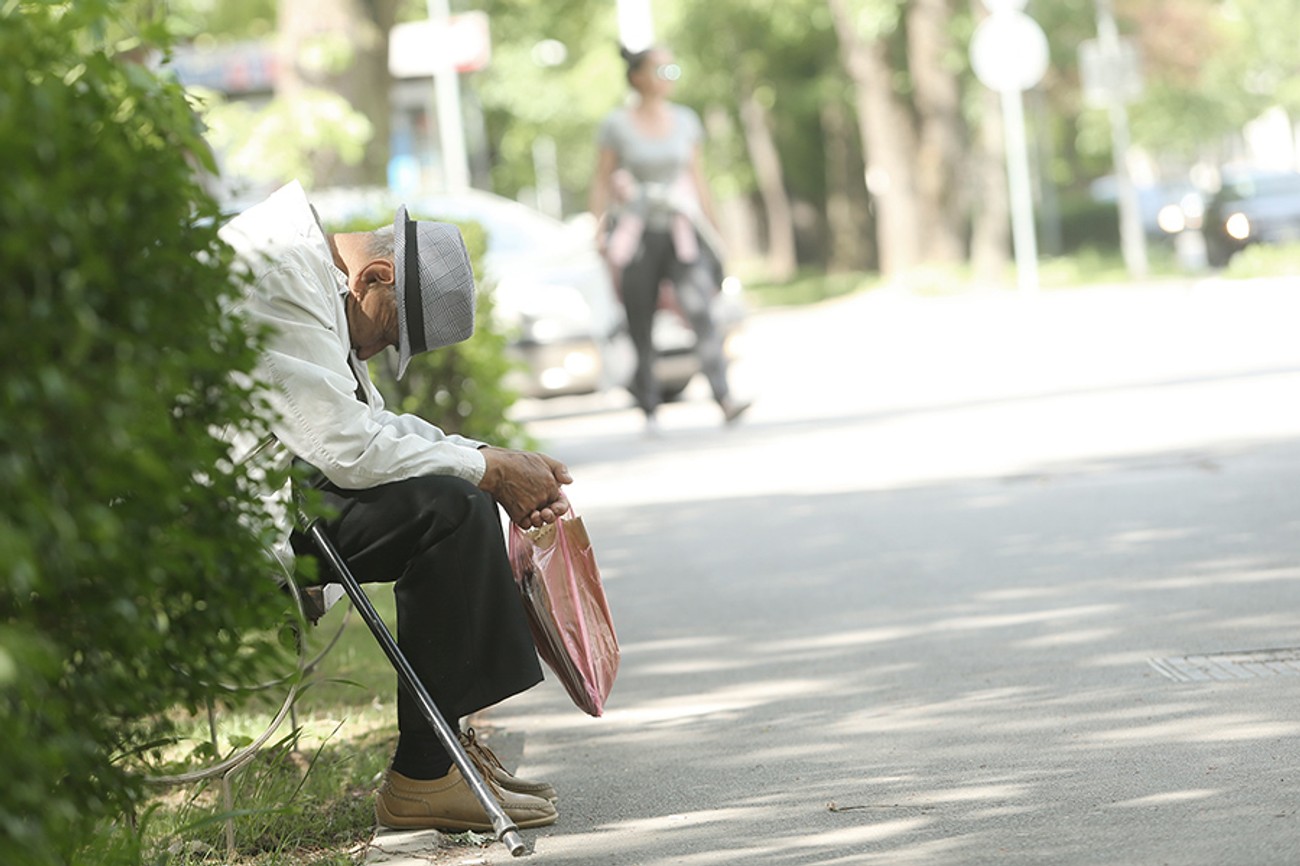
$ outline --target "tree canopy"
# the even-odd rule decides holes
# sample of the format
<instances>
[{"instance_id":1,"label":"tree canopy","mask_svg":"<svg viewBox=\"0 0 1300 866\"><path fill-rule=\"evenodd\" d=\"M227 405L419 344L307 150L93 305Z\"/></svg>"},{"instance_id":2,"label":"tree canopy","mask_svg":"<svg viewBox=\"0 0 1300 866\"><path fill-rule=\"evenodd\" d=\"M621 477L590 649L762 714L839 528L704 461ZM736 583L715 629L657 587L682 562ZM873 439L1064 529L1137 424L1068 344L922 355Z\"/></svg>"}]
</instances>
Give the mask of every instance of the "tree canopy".
<instances>
[{"instance_id":1,"label":"tree canopy","mask_svg":"<svg viewBox=\"0 0 1300 866\"><path fill-rule=\"evenodd\" d=\"M710 176L719 195L751 202L761 221L772 219L771 177L754 164L754 120L743 112L757 108L779 154L779 182L799 208L802 238L819 237L837 206L862 211L853 224L865 226L883 201L880 191L845 196L845 166L876 166L875 177L911 175L906 195L934 199L920 208L925 222L960 214L948 233L968 233L985 194L997 184L976 178L996 169L984 143L983 125L1001 122L969 68L966 45L985 8L979 0L787 0L779 2L657 0L653 6L658 41L675 51L685 71L677 97L715 120L707 156ZM1268 0L1113 0L1120 28L1141 56L1144 90L1128 107L1134 141L1161 170L1173 174L1226 161L1239 152L1242 127L1267 109L1300 112L1300 49L1289 36L1288 8ZM553 142L565 211L582 209L594 160L594 132L601 117L625 97L615 6L607 0L461 0L451 11L481 10L489 15L493 48L490 67L464 77L466 99L483 109L491 187L502 195L527 197L549 167L540 140ZM1097 36L1096 0L1031 0L1025 10L1043 26L1051 44L1051 69L1029 101L1042 182L1077 191L1111 170L1109 122L1105 111L1083 100L1078 45ZM173 13L202 23L192 29L242 38L258 33L275 13L272 0L180 0ZM896 115L862 119L864 81L853 76L842 45L848 31L879 59L877 98L896 102ZM397 19L422 19L428 10L421 0L400 0ZM901 157L885 158L893 144L926 165L905 171ZM837 32L832 11L839 8L852 29ZM386 148L378 126L366 150ZM822 255L805 241L803 256ZM929 177L950 192L926 188Z\"/></svg>"}]
</instances>

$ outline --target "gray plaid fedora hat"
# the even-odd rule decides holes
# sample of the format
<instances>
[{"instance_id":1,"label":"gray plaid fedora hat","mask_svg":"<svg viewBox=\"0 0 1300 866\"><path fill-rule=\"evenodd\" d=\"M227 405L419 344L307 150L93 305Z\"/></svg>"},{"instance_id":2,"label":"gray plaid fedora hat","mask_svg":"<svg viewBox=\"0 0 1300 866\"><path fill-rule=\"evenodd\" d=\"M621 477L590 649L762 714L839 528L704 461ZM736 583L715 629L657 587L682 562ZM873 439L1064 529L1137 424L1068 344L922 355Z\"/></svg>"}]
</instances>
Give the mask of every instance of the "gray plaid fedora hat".
<instances>
[{"instance_id":1,"label":"gray plaid fedora hat","mask_svg":"<svg viewBox=\"0 0 1300 866\"><path fill-rule=\"evenodd\" d=\"M475 317L475 286L466 246L458 228L444 223L410 220L404 205L397 209L394 225L394 243L399 340L398 378L403 377L412 356L466 340L473 333Z\"/></svg>"}]
</instances>

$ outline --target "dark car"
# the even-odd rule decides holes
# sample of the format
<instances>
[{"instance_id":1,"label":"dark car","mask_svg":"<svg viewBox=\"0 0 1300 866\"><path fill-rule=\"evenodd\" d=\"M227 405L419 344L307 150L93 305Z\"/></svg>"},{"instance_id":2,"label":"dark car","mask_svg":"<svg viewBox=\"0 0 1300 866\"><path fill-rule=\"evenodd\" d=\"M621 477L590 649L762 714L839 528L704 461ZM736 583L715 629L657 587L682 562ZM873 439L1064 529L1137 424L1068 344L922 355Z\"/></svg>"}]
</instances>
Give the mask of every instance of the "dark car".
<instances>
[{"instance_id":1,"label":"dark car","mask_svg":"<svg viewBox=\"0 0 1300 866\"><path fill-rule=\"evenodd\" d=\"M1280 244L1300 242L1300 174L1288 172L1244 171L1224 174L1221 188L1209 198L1206 206L1203 226L1208 261L1212 266L1221 267L1227 264L1233 255L1252 244Z\"/></svg>"},{"instance_id":2,"label":"dark car","mask_svg":"<svg viewBox=\"0 0 1300 866\"><path fill-rule=\"evenodd\" d=\"M1139 217L1147 239L1153 241L1164 240L1184 227L1180 222L1176 228L1171 227L1170 220L1175 213L1181 213L1189 198L1197 194L1197 190L1189 180L1172 180L1146 184L1134 184ZM1094 202L1118 205L1118 186L1114 175L1108 175L1091 182L1090 193Z\"/></svg>"}]
</instances>

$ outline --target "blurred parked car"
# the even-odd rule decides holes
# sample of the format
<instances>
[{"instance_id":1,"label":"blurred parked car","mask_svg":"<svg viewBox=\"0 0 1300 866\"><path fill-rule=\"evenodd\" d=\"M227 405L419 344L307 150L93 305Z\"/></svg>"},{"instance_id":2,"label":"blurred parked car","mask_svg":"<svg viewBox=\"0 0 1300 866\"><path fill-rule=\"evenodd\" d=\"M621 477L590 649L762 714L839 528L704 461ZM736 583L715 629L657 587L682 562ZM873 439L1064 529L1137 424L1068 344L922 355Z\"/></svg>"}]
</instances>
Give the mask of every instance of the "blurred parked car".
<instances>
[{"instance_id":1,"label":"blurred parked car","mask_svg":"<svg viewBox=\"0 0 1300 866\"><path fill-rule=\"evenodd\" d=\"M1251 244L1279 244L1300 242L1300 173L1249 170L1241 171L1225 171L1220 189L1209 197L1205 207L1204 228L1208 261L1217 268L1226 265L1233 255Z\"/></svg>"},{"instance_id":2,"label":"blurred parked car","mask_svg":"<svg viewBox=\"0 0 1300 866\"><path fill-rule=\"evenodd\" d=\"M616 297L605 262L596 250L592 225L582 220L564 223L523 204L482 191L470 190L463 193L398 197L386 190L339 189L313 192L310 198L327 225L365 216L381 223L404 201L413 217L477 222L487 231L484 280L493 286L496 313L511 334L510 352L524 367L508 384L526 397L544 397L595 392L630 384L635 358L625 327L623 310ZM666 400L679 396L700 369L694 350L695 336L678 314L661 309L654 325L654 338L661 355L656 371ZM718 301L719 319L726 332L733 336L743 321L745 306L739 282L730 278Z\"/></svg>"},{"instance_id":3,"label":"blurred parked car","mask_svg":"<svg viewBox=\"0 0 1300 866\"><path fill-rule=\"evenodd\" d=\"M1196 195L1196 188L1188 181L1167 181L1150 184L1140 184L1135 187L1139 216L1144 232L1149 240L1162 240L1174 233L1167 228L1166 221L1173 212L1179 210L1188 197ZM1111 174L1091 182L1090 191L1092 199L1097 202L1118 205L1118 187L1116 178Z\"/></svg>"}]
</instances>

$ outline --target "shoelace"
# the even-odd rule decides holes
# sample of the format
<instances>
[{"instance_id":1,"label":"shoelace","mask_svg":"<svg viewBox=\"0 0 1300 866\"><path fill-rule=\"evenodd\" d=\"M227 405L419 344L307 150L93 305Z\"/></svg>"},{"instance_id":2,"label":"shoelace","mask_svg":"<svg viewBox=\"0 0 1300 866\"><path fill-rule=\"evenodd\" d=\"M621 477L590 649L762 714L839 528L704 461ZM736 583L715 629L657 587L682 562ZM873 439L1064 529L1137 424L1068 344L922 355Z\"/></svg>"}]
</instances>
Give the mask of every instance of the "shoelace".
<instances>
[{"instance_id":1,"label":"shoelace","mask_svg":"<svg viewBox=\"0 0 1300 866\"><path fill-rule=\"evenodd\" d=\"M472 727L468 727L460 736L461 743L482 776L487 780L492 780L495 768L509 775L509 773L491 749L477 740L476 733Z\"/></svg>"}]
</instances>

